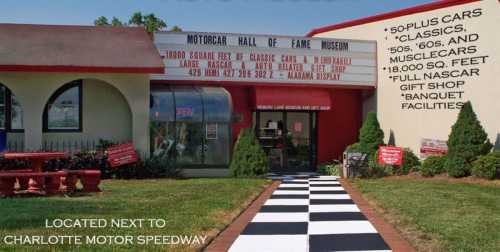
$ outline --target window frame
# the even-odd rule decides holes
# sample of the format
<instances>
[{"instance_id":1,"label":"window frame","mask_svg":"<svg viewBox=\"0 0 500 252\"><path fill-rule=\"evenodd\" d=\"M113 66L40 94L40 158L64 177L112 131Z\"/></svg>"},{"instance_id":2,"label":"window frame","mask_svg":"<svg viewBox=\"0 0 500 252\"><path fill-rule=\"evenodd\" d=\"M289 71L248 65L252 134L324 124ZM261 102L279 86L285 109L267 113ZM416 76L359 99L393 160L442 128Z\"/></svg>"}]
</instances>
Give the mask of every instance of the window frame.
<instances>
[{"instance_id":1,"label":"window frame","mask_svg":"<svg viewBox=\"0 0 500 252\"><path fill-rule=\"evenodd\" d=\"M43 133L78 133L83 131L83 112L82 89L83 79L78 79L80 80L75 80L65 84L59 88L51 95L49 99L45 105L43 113ZM48 105L52 103L62 94L68 90L75 87L79 88L78 89L78 97L79 101L78 116L79 117L78 128L74 129L50 129L48 126Z\"/></svg>"},{"instance_id":2,"label":"window frame","mask_svg":"<svg viewBox=\"0 0 500 252\"><path fill-rule=\"evenodd\" d=\"M0 82L1 87L2 85L4 89L4 102L5 102L4 106L5 114L4 112L5 119L3 131L10 133L23 133L24 131L24 124L22 129L12 129L12 116L11 118L12 112L11 113L12 107L12 98L13 94L9 88L5 85L1 83ZM21 106L22 108L22 103Z\"/></svg>"},{"instance_id":3,"label":"window frame","mask_svg":"<svg viewBox=\"0 0 500 252\"><path fill-rule=\"evenodd\" d=\"M13 129L12 126L12 100L13 96L14 96L10 90L11 89L6 89L6 111L5 115L7 119L6 120L6 130L7 132L18 133L24 133L24 119L23 122L22 129ZM22 116L24 116L24 112L23 110ZM20 104L21 106L21 110L22 108L22 104Z\"/></svg>"}]
</instances>

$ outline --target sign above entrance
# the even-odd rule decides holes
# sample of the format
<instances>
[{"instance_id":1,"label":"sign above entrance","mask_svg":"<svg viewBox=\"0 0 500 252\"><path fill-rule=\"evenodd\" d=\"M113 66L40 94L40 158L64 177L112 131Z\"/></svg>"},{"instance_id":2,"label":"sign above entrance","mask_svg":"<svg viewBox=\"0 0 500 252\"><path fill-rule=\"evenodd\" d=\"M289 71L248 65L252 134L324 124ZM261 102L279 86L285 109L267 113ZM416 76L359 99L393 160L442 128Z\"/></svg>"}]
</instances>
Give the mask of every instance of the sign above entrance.
<instances>
[{"instance_id":1,"label":"sign above entrance","mask_svg":"<svg viewBox=\"0 0 500 252\"><path fill-rule=\"evenodd\" d=\"M273 87L255 87L255 105L257 110L330 110L331 106L331 100L329 91L325 89L309 88L295 88Z\"/></svg>"},{"instance_id":2,"label":"sign above entrance","mask_svg":"<svg viewBox=\"0 0 500 252\"><path fill-rule=\"evenodd\" d=\"M207 81L247 82L286 84L303 84L357 86L376 87L376 43L372 41L367 41L302 37L290 37L267 35L179 32L156 32L155 37L155 44L164 60L165 68L165 74L152 74L152 80Z\"/></svg>"}]
</instances>

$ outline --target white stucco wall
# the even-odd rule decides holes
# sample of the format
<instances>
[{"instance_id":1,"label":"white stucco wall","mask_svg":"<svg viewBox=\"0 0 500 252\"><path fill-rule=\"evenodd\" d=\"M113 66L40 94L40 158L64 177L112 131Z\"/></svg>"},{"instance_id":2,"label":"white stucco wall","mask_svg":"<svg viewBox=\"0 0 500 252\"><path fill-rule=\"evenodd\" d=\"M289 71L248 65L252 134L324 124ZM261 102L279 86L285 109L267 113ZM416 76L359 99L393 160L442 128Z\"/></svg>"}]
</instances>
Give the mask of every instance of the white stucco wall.
<instances>
[{"instance_id":1,"label":"white stucco wall","mask_svg":"<svg viewBox=\"0 0 500 252\"><path fill-rule=\"evenodd\" d=\"M468 3L374 22L330 31L314 35L318 37L376 40L378 53L378 83L375 107L370 101L364 107L368 110L376 110L387 140L391 129L395 132L396 145L410 147L418 153L420 148L422 137L446 141L459 111L458 104L467 101L471 101L480 121L487 132L492 143L500 141L500 80L498 76L500 68L500 34L498 26L500 22L500 2L496 0L486 0L478 2ZM471 48L475 50L457 55L442 56L430 59L415 60L404 62L391 62L391 57L422 53L429 55L434 51L458 51L460 47ZM424 73L441 73L452 70L467 71L478 69L479 75L431 79L426 79ZM458 108L442 109L413 109L403 108L404 103L423 103L434 104L438 102L451 103ZM433 92L447 93L454 92L455 96L444 99L436 99L408 100L406 96ZM437 91L430 89L429 83L442 81L463 82L459 87L442 88ZM417 34L439 32L449 26L448 30L458 28L458 32L419 38ZM402 72L403 65L418 64L423 64L424 69ZM440 61L444 62L444 69L429 69L427 64ZM405 85L423 83L422 89L402 90ZM473 40L450 43L451 39L460 37L472 36ZM422 42L431 44L440 41L441 46L421 48L418 44ZM463 59L469 65L455 64ZM404 51L391 53L391 48ZM389 72L394 67L398 68L399 72ZM478 61L471 61L475 56ZM405 80L407 73L410 78ZM408 25L413 27L407 29Z\"/></svg>"},{"instance_id":2,"label":"white stucco wall","mask_svg":"<svg viewBox=\"0 0 500 252\"><path fill-rule=\"evenodd\" d=\"M119 90L107 83L96 79L84 79L82 85L82 133L43 133L43 141L52 142L56 142L59 140L71 140L71 142L83 140L86 141L96 142L100 139L110 140L116 142L120 142L131 141L132 135L131 127L132 119L130 109L127 102Z\"/></svg>"},{"instance_id":3,"label":"white stucco wall","mask_svg":"<svg viewBox=\"0 0 500 252\"><path fill-rule=\"evenodd\" d=\"M42 133L42 117L44 106L53 93L64 84L77 79L84 79L83 87L83 133L65 133L77 138L81 136L98 137L109 139L114 137L124 139L131 138L138 150L143 153L149 153L149 74L109 74L67 73L50 73L0 72L0 83L8 87L18 98L23 108L24 134L24 144L26 149L38 149L42 146L43 138L57 137L60 133ZM127 102L130 109L130 118L127 117L127 109L125 102ZM126 122L131 120L131 124ZM19 134L11 134L14 136Z\"/></svg>"}]
</instances>

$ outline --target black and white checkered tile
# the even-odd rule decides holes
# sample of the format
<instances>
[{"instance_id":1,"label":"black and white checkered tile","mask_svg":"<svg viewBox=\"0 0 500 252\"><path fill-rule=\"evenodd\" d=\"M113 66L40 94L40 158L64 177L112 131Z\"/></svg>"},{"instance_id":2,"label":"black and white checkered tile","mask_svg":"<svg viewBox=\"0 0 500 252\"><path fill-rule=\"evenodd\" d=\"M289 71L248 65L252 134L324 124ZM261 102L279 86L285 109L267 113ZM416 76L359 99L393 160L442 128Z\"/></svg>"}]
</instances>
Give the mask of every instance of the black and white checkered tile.
<instances>
[{"instance_id":1,"label":"black and white checkered tile","mask_svg":"<svg viewBox=\"0 0 500 252\"><path fill-rule=\"evenodd\" d=\"M390 249L376 230L361 212L337 180L337 177L329 176L305 176L285 177L278 188L273 193L260 210L232 245L229 251L234 252L252 251L250 252L307 251L390 251Z\"/></svg>"}]
</instances>

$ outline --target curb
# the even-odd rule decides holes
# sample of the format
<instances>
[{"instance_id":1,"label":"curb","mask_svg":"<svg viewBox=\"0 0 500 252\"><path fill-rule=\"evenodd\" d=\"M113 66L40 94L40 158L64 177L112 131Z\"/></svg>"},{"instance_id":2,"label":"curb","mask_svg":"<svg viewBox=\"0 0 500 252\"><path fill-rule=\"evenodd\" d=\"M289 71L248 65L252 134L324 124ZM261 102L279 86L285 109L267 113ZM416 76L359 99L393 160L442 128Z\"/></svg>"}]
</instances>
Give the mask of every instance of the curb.
<instances>
[{"instance_id":1,"label":"curb","mask_svg":"<svg viewBox=\"0 0 500 252\"><path fill-rule=\"evenodd\" d=\"M401 235L394 227L383 219L370 205L354 187L345 179L340 179L341 184L361 211L372 224L383 238L389 246L394 252L416 252L415 248L405 239Z\"/></svg>"},{"instance_id":2,"label":"curb","mask_svg":"<svg viewBox=\"0 0 500 252\"><path fill-rule=\"evenodd\" d=\"M271 195L274 192L281 182L279 181L273 181L273 183L264 190L243 212L218 235L208 245L203 251L208 252L215 252L228 251L230 247L247 225L258 212L262 206Z\"/></svg>"}]
</instances>

